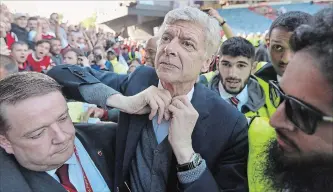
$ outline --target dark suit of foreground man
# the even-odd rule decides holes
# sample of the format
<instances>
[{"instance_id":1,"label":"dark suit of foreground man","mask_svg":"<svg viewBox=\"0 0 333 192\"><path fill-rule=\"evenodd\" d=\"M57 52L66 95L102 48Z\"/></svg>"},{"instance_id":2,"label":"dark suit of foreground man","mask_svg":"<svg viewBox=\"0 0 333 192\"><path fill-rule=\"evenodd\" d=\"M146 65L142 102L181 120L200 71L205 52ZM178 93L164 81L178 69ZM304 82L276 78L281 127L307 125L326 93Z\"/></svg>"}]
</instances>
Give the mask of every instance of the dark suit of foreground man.
<instances>
[{"instance_id":1,"label":"dark suit of foreground man","mask_svg":"<svg viewBox=\"0 0 333 192\"><path fill-rule=\"evenodd\" d=\"M60 85L51 78L43 74L31 72L30 73L22 72L10 76L0 81L0 148L0 191L3 192L67 192L95 191L102 192L109 192L112 187L112 167L114 160L114 152L112 147L115 140L116 124L86 125L77 125L76 130L74 127L69 116L66 101L60 91Z\"/></svg>"},{"instance_id":2,"label":"dark suit of foreground man","mask_svg":"<svg viewBox=\"0 0 333 192\"><path fill-rule=\"evenodd\" d=\"M211 61L211 56L216 50L220 41L219 33L220 27L215 20L197 9L188 7L181 9L175 9L167 14L163 25L156 55L156 70L149 67L140 67L129 76L106 72L99 72L92 69L66 65L54 67L48 74L64 86L63 91L67 96L73 99L86 101L104 107L108 106L118 108L122 111L120 114L116 142L116 156L114 190L143 192L150 191L178 191L195 192L246 191L246 163L248 150L247 135L247 121L243 115L203 85L195 84L200 72L207 70Z\"/></svg>"}]
</instances>

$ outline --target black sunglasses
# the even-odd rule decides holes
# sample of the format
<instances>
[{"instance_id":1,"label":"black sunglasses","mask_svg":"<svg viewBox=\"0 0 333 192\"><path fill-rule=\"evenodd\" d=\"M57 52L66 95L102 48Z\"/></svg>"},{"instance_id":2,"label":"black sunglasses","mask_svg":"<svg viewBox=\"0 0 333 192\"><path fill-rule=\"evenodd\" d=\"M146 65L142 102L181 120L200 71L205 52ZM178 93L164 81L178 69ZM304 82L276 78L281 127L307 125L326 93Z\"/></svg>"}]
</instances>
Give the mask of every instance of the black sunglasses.
<instances>
[{"instance_id":1,"label":"black sunglasses","mask_svg":"<svg viewBox=\"0 0 333 192\"><path fill-rule=\"evenodd\" d=\"M314 107L294 97L285 94L279 87L278 82L274 81L269 81L269 96L272 104L276 109L285 100L285 112L288 119L298 128L307 134L311 135L315 133L318 122L326 122L333 123L333 117L327 116Z\"/></svg>"}]
</instances>

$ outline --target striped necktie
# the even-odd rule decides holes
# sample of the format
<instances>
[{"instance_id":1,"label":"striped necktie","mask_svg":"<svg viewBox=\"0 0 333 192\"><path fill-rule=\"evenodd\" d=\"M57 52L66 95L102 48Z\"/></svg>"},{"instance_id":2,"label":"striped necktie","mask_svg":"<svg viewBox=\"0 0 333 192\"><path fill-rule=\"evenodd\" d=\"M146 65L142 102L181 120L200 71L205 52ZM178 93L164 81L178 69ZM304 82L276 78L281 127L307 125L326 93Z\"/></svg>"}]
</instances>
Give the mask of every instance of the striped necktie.
<instances>
[{"instance_id":1,"label":"striped necktie","mask_svg":"<svg viewBox=\"0 0 333 192\"><path fill-rule=\"evenodd\" d=\"M230 100L231 104L237 108L239 101L236 97L231 97Z\"/></svg>"}]
</instances>

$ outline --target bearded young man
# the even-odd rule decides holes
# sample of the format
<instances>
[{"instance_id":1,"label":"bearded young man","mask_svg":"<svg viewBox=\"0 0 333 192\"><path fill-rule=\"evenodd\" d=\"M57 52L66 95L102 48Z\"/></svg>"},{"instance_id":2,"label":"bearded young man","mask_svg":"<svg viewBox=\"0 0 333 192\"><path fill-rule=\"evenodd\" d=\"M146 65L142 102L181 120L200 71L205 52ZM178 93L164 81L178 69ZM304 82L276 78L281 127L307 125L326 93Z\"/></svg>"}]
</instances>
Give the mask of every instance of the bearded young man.
<instances>
[{"instance_id":1,"label":"bearded young man","mask_svg":"<svg viewBox=\"0 0 333 192\"><path fill-rule=\"evenodd\" d=\"M333 80L332 76L333 66L333 8L328 8L318 12L315 16L315 23L311 26L301 26L296 30L291 38L291 47L295 54L289 64L280 82L270 81L272 102L278 107L276 112L270 120L270 124L276 129L277 139L272 142L268 152L268 158L266 170L266 175L273 188L277 191L300 192L329 192L333 191L333 115L332 111L333 101Z\"/></svg>"},{"instance_id":2,"label":"bearded young man","mask_svg":"<svg viewBox=\"0 0 333 192\"><path fill-rule=\"evenodd\" d=\"M268 84L260 78L251 75L256 68L255 57L255 48L249 41L241 37L232 37L224 42L221 47L219 54L221 57L217 66L219 74L213 77L212 81L209 86L210 89L219 94L220 97L235 107L249 118L256 116L266 117L268 118L274 113L275 109L272 105L268 97Z\"/></svg>"}]
</instances>

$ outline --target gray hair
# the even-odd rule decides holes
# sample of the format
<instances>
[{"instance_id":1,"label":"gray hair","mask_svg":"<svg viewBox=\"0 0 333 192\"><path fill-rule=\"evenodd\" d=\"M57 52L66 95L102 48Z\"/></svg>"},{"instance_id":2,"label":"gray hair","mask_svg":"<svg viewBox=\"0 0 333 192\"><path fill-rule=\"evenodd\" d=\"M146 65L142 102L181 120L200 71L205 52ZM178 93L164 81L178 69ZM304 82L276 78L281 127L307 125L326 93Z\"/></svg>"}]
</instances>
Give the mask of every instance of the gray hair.
<instances>
[{"instance_id":1,"label":"gray hair","mask_svg":"<svg viewBox=\"0 0 333 192\"><path fill-rule=\"evenodd\" d=\"M206 49L205 47L206 52L206 56L211 57L217 50L220 44L221 40L220 32L221 28L219 25L217 20L206 13L202 11L197 8L191 7L186 7L182 8L178 8L168 12L165 18L161 28L159 32L160 37L164 30L166 25L170 25L175 23L179 21L186 21L198 24L203 27L204 30Z\"/></svg>"},{"instance_id":2,"label":"gray hair","mask_svg":"<svg viewBox=\"0 0 333 192\"><path fill-rule=\"evenodd\" d=\"M33 97L46 95L46 94L57 91L61 92L61 86L53 79L45 74L33 72L19 72L21 73L16 73L8 76L0 81L0 135L5 135L10 127L5 116L5 111L4 106L13 105L17 104L19 102L27 99Z\"/></svg>"}]
</instances>

